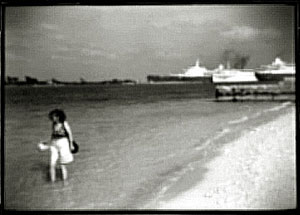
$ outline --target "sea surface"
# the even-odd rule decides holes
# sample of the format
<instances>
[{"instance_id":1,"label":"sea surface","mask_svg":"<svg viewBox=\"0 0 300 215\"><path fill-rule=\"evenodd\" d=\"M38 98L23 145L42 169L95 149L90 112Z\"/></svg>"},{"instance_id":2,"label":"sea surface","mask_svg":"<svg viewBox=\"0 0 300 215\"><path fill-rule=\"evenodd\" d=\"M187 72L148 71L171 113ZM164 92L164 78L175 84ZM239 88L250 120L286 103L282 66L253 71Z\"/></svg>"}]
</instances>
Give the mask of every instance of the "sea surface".
<instances>
[{"instance_id":1,"label":"sea surface","mask_svg":"<svg viewBox=\"0 0 300 215\"><path fill-rule=\"evenodd\" d=\"M155 85L142 84L140 85L106 86L83 86L5 87L5 147L4 208L12 209L49 210L60 209L83 210L128 209L142 209L152 201L174 196L200 182L207 171L205 164L216 156L228 142L263 123L269 121L290 110L294 103L290 102L214 102L214 89L213 85L189 84ZM68 166L69 177L67 185L62 182L60 171L57 171L57 180L54 184L49 181L48 170L49 152L38 152L37 145L40 141L49 139L51 134L51 123L48 119L48 112L55 108L60 108L66 111L68 121L71 126L74 138L80 145L79 153L74 155L75 161Z\"/></svg>"}]
</instances>

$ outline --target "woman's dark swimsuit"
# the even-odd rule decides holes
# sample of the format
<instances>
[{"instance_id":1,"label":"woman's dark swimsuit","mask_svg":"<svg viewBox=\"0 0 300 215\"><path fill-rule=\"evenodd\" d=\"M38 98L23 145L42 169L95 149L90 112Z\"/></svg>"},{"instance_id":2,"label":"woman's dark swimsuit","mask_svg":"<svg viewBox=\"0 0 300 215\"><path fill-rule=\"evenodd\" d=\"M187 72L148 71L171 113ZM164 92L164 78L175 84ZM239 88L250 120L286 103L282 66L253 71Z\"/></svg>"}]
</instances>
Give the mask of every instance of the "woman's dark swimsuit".
<instances>
[{"instance_id":1,"label":"woman's dark swimsuit","mask_svg":"<svg viewBox=\"0 0 300 215\"><path fill-rule=\"evenodd\" d=\"M61 138L68 137L68 134L66 130L65 129L63 124L62 123L60 127L59 124L55 124L54 123L53 128L52 138L55 139Z\"/></svg>"}]
</instances>

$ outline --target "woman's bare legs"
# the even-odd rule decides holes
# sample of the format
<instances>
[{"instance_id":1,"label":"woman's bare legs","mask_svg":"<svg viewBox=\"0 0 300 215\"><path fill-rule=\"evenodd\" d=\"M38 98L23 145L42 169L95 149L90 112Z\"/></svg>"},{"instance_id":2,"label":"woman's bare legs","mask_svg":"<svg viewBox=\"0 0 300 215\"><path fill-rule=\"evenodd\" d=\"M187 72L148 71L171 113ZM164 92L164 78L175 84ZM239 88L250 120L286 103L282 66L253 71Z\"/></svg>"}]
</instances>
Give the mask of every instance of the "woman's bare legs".
<instances>
[{"instance_id":1,"label":"woman's bare legs","mask_svg":"<svg viewBox=\"0 0 300 215\"><path fill-rule=\"evenodd\" d=\"M58 152L56 148L51 146L50 149L50 154L51 152L50 159L50 168L49 170L51 182L54 182L56 179L56 163L58 159Z\"/></svg>"},{"instance_id":2,"label":"woman's bare legs","mask_svg":"<svg viewBox=\"0 0 300 215\"><path fill-rule=\"evenodd\" d=\"M51 182L55 182L56 178L56 165L50 165L50 176Z\"/></svg>"},{"instance_id":3,"label":"woman's bare legs","mask_svg":"<svg viewBox=\"0 0 300 215\"><path fill-rule=\"evenodd\" d=\"M66 166L62 164L61 166L62 176L62 177L64 181L67 180L68 176L67 170Z\"/></svg>"}]
</instances>

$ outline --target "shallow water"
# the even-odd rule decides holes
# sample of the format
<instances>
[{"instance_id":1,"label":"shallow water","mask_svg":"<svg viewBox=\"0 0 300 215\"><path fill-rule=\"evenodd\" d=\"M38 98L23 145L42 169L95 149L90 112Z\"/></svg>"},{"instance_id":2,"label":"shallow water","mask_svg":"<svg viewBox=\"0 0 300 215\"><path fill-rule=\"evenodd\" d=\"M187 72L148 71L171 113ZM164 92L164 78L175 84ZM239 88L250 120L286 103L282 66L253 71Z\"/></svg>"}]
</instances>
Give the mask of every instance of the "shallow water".
<instances>
[{"instance_id":1,"label":"shallow water","mask_svg":"<svg viewBox=\"0 0 300 215\"><path fill-rule=\"evenodd\" d=\"M210 151L226 143L226 139L236 135L241 131L276 117L280 113L287 110L291 103L263 102L245 102L239 103L213 102L214 91L212 86L206 86L194 84L188 85L147 85L125 86L94 86L36 87L6 87L5 144L5 207L21 209L97 209L140 208L151 200L166 195L175 183L190 174L194 169L194 163L204 161L203 156L210 156ZM58 181L52 185L47 177L49 152L37 152L37 143L50 137L51 125L47 117L48 112L55 108L61 108L65 110L76 141L80 144L80 151L75 156L75 162L68 166L69 174L68 185L63 185L58 170ZM196 179L186 185L194 183Z\"/></svg>"}]
</instances>

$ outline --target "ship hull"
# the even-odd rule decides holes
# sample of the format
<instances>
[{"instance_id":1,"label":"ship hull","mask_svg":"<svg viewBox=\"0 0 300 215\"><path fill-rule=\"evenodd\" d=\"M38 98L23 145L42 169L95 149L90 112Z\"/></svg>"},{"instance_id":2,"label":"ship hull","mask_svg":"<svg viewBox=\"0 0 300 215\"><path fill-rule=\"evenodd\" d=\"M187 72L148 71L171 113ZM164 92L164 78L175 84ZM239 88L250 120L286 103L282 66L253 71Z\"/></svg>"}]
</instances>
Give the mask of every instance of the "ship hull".
<instances>
[{"instance_id":1,"label":"ship hull","mask_svg":"<svg viewBox=\"0 0 300 215\"><path fill-rule=\"evenodd\" d=\"M236 83L240 84L245 83L253 83L257 82L257 79L254 73L255 72L246 72L232 71L228 72L227 70L227 73L222 74L213 74L213 76L212 80L214 84L227 84Z\"/></svg>"},{"instance_id":2,"label":"ship hull","mask_svg":"<svg viewBox=\"0 0 300 215\"><path fill-rule=\"evenodd\" d=\"M255 75L259 81L282 81L285 79L283 78L289 77L287 78L291 77L295 77L295 74L293 73L275 73L277 74L271 73L260 73L256 72Z\"/></svg>"},{"instance_id":3,"label":"ship hull","mask_svg":"<svg viewBox=\"0 0 300 215\"><path fill-rule=\"evenodd\" d=\"M193 77L181 76L168 76L152 75L148 75L147 77L147 81L151 83L152 82L160 82L164 83L171 82L197 82L208 83L212 83L212 77L210 76Z\"/></svg>"}]
</instances>

